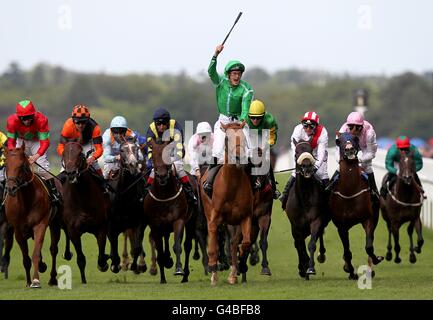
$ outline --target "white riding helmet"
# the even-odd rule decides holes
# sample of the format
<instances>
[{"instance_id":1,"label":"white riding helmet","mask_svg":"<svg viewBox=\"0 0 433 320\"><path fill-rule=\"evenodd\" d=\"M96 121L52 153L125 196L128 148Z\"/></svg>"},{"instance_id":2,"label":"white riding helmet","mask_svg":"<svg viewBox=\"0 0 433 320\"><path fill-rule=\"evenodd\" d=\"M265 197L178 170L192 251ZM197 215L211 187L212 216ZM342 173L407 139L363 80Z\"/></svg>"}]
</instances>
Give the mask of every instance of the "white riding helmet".
<instances>
[{"instance_id":1,"label":"white riding helmet","mask_svg":"<svg viewBox=\"0 0 433 320\"><path fill-rule=\"evenodd\" d=\"M197 134L212 133L212 129L210 124L207 122L202 122L198 123L196 131Z\"/></svg>"},{"instance_id":2,"label":"white riding helmet","mask_svg":"<svg viewBox=\"0 0 433 320\"><path fill-rule=\"evenodd\" d=\"M127 129L128 127L127 120L122 116L115 116L112 120L110 125L110 129L113 128L123 128Z\"/></svg>"}]
</instances>

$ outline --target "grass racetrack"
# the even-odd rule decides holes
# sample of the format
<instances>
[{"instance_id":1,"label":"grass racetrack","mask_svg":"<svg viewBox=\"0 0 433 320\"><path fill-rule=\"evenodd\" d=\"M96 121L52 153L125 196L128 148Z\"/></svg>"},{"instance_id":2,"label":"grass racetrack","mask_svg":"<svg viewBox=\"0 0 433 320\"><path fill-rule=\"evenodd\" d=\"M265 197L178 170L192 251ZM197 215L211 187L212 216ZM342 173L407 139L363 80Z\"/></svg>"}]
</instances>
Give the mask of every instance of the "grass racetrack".
<instances>
[{"instance_id":1,"label":"grass racetrack","mask_svg":"<svg viewBox=\"0 0 433 320\"><path fill-rule=\"evenodd\" d=\"M247 275L248 284L229 285L227 281L228 271L219 272L219 284L215 287L210 286L210 276L204 276L203 268L200 261L191 260L189 283L180 284L181 278L173 276L173 269L166 270L167 284L161 286L159 275L153 277L147 272L136 276L130 271L113 274L110 270L104 273L97 270L97 250L96 241L93 235L86 234L82 239L87 262L86 270L87 284L81 284L75 251L72 261L65 261L61 256L64 250L64 236L63 231L59 249L58 262L57 266L64 264L72 267L72 290L64 290L47 286L51 261L49 250L50 235L47 231L43 249L44 260L48 265L48 269L41 277L42 290L25 288L25 277L21 253L18 245L14 242L9 270L9 279L5 280L4 275L0 273L0 299L74 299L119 299L176 300L257 299L261 300L314 299L433 299L433 231L423 228L425 243L421 254L417 254L417 262L413 264L409 263L409 240L407 234L407 223L400 230L401 255L402 261L399 265L385 260L375 267L376 276L372 281L372 289L358 289L358 281L348 280L348 275L343 270L343 249L334 224L330 223L325 233L326 261L323 265L316 262L317 275L313 276L307 281L299 277L297 267L297 256L290 229L290 223L285 213L280 209L280 201L275 201L269 240L268 254L272 277L260 275L261 264L249 268ZM364 249L365 243L365 232L359 224L350 231L351 248L353 255L352 262L356 270L359 266L367 263L367 255ZM387 234L384 221L381 217L375 233L375 251L377 255L386 256ZM289 176L279 174L279 189L282 190ZM147 253L146 262L149 268L149 246L146 241L145 248ZM107 240L106 252L109 253L109 244ZM413 238L416 242L416 232Z\"/></svg>"}]
</instances>

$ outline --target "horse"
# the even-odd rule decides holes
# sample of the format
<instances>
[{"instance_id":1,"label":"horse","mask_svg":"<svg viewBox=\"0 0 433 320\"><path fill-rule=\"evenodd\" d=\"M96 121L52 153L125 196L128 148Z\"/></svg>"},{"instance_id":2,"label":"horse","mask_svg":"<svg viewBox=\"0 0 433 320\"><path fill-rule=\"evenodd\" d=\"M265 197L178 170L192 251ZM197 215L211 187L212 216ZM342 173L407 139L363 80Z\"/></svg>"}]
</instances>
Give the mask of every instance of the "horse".
<instances>
[{"instance_id":1,"label":"horse","mask_svg":"<svg viewBox=\"0 0 433 320\"><path fill-rule=\"evenodd\" d=\"M98 269L103 272L108 271L108 265L107 261L108 257L105 253L105 248L107 235L108 219L108 212L110 205L110 201L108 197L104 195L103 191L87 164L83 149L79 142L70 141L65 144L62 160L64 164L64 171L66 179L63 183L63 201L64 205L63 216L63 221L66 226L68 235L73 244L77 254L77 264L80 270L81 280L83 284L87 283L85 273L86 259L82 250L81 235L87 232L92 234L96 237L98 246Z\"/></svg>"},{"instance_id":2,"label":"horse","mask_svg":"<svg viewBox=\"0 0 433 320\"><path fill-rule=\"evenodd\" d=\"M33 173L29 162L25 152L25 143L20 147L9 150L5 149L6 163L6 181L5 216L7 221L11 226L15 234L15 238L21 250L22 254L26 277L26 284L31 288L41 288L39 276L39 272L45 272L47 265L43 262L41 252L47 227L50 225L51 241L50 251L52 258L52 267L50 275L49 285L57 285L57 281L56 258L58 250L58 242L60 238L60 224L55 217L61 207L51 204L49 192L41 177ZM30 237L34 239L34 247L31 260L29 256L29 250L27 241ZM30 270L33 263L33 280L30 279ZM12 247L11 238L10 240L8 255Z\"/></svg>"},{"instance_id":3,"label":"horse","mask_svg":"<svg viewBox=\"0 0 433 320\"><path fill-rule=\"evenodd\" d=\"M145 187L145 172L142 172L139 164L138 147L134 140L130 140L124 139L120 145L120 151L119 170L109 172L109 182L115 192L112 197L108 220L108 236L111 246L111 271L117 274L121 268L120 263L121 263L118 251L118 237L120 233L128 230L132 246L132 250L134 259L130 268L133 271L138 273L143 272L147 269L146 264L140 261L140 268L137 267L137 259L143 252L142 242L145 228L142 211L142 203L140 199Z\"/></svg>"},{"instance_id":4,"label":"horse","mask_svg":"<svg viewBox=\"0 0 433 320\"><path fill-rule=\"evenodd\" d=\"M147 267L146 263L144 259L145 255L144 248L139 254L136 268L135 270L133 266L131 269L132 264L130 261L128 250L128 240L130 243L131 251L130 253L134 260L135 251L134 251L136 232L132 229L128 229L123 232L124 238L122 256L122 260L120 265L122 270L125 271L129 269L133 271L137 274L147 272ZM149 241L151 252L151 264L148 272L152 275L156 275L157 271L156 250L154 240L149 236ZM139 239L143 239L145 237L140 235Z\"/></svg>"},{"instance_id":5,"label":"horse","mask_svg":"<svg viewBox=\"0 0 433 320\"><path fill-rule=\"evenodd\" d=\"M228 280L231 285L237 283L238 263L238 244L241 243L239 250L239 270L242 275L242 281L246 282L246 273L248 269L247 261L250 245L252 216L253 214L253 192L251 186L250 179L242 162L247 163L245 151L246 145L246 138L242 130L245 124L230 123L228 124L221 124L221 128L225 131L225 156L224 163L217 173L214 183L212 198L209 197L204 190L203 183L206 179L208 172L201 178L200 189L200 193L206 215L208 228L208 246L209 268L211 275L211 285L216 285L218 278L217 273L218 241L218 228L221 224L236 225L240 225L241 231L238 236L231 239L231 265Z\"/></svg>"},{"instance_id":6,"label":"horse","mask_svg":"<svg viewBox=\"0 0 433 320\"><path fill-rule=\"evenodd\" d=\"M326 194L322 185L321 181L316 178L315 174L315 160L312 154L313 150L309 141L301 140L297 141L293 139L295 150L296 178L293 186L289 193L285 211L290 221L292 234L299 261L298 265L299 275L309 281L309 275L316 275L314 256L316 249L316 245L318 238L320 241L320 253L317 259L320 263L324 262L326 258L325 254L326 250L324 246L323 237L324 230L330 220ZM309 256L306 248L305 239L311 235L308 246Z\"/></svg>"},{"instance_id":7,"label":"horse","mask_svg":"<svg viewBox=\"0 0 433 320\"><path fill-rule=\"evenodd\" d=\"M383 260L383 256L376 256L374 252L374 232L378 222L379 214L379 207L373 206L367 179L362 175L357 154L360 150L358 137L354 136L347 132L343 133L337 133L336 143L339 149L340 157L339 163L340 169L340 176L329 198L329 205L331 212L331 218L337 229L344 248L344 253L343 258L345 262L343 269L346 273L349 273L349 279L356 280L359 276L354 272L354 268L351 263L352 255L349 242L349 229L355 225L361 223L365 231L366 237L366 242L365 249L368 256L368 263L370 268L371 276L374 277L373 265L377 265Z\"/></svg>"},{"instance_id":8,"label":"horse","mask_svg":"<svg viewBox=\"0 0 433 320\"><path fill-rule=\"evenodd\" d=\"M414 252L420 253L424 242L422 235L422 226L420 218L420 214L423 201L423 197L415 177L416 172L414 158L414 151L407 152L400 151L399 169L396 180L390 190L389 185L385 185L386 178L385 176L382 184L386 189L388 193L386 199L381 196L381 203L382 215L387 224L388 232L388 241L386 259L389 262L392 258L392 254L391 233L394 237L395 263L400 263L401 259L399 256L400 251L399 236L399 230L402 224L409 222L407 230L410 241L410 253L409 260L412 264L416 262L416 256ZM414 249L412 236L414 228L415 227L418 237L417 245Z\"/></svg>"},{"instance_id":9,"label":"horse","mask_svg":"<svg viewBox=\"0 0 433 320\"><path fill-rule=\"evenodd\" d=\"M186 195L182 190L182 186L178 181L174 170L174 166L170 163L169 156L173 147L168 141L156 141L152 139L148 143L152 148L152 161L155 177L154 181L143 203L144 216L151 229L151 236L155 242L157 253L157 260L160 272L160 284L167 283L164 269L173 267L173 261L170 256L169 239L170 233L174 232L174 243L173 247L176 257L176 262L175 275L183 275L181 282L188 282L188 278L190 273L189 266L189 257L192 247L192 240L194 236L193 226L187 223L191 215L188 205ZM181 248L184 229L186 234L184 245L185 257L183 270L180 260L182 250Z\"/></svg>"}]
</instances>

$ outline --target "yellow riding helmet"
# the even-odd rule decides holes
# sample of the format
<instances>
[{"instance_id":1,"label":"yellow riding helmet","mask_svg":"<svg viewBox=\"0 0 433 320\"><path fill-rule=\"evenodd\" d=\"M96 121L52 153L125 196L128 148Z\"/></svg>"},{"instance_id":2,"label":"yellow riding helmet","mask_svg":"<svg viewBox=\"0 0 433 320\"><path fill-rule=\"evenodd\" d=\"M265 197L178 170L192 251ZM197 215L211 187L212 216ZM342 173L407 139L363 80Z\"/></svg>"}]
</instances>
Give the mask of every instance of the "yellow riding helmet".
<instances>
[{"instance_id":1,"label":"yellow riding helmet","mask_svg":"<svg viewBox=\"0 0 433 320\"><path fill-rule=\"evenodd\" d=\"M265 106L263 102L259 100L255 100L251 102L249 110L249 116L263 116L265 113Z\"/></svg>"}]
</instances>

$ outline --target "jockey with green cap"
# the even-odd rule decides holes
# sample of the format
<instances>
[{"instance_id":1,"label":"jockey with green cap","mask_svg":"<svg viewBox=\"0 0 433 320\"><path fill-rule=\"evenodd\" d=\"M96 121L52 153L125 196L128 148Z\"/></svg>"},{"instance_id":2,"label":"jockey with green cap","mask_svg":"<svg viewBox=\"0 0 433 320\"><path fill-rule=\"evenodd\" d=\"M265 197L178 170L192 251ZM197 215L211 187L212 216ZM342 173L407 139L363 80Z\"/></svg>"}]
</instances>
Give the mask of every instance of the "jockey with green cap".
<instances>
[{"instance_id":1,"label":"jockey with green cap","mask_svg":"<svg viewBox=\"0 0 433 320\"><path fill-rule=\"evenodd\" d=\"M217 106L219 117L214 126L214 139L212 155L214 158L214 163L210 165L207 180L204 185L204 189L209 196L212 196L213 181L218 170L217 164L224 162L224 155L225 133L221 128L221 124L226 124L234 122L240 123L246 121L249 109L254 93L252 86L241 78L246 67L239 61L233 60L226 65L223 76L219 75L216 70L217 62L217 57L225 47L222 45L218 45L212 58L208 70L209 76L216 89L216 94ZM248 127L246 124L243 129L247 142L247 148L249 149L250 143L249 138ZM248 154L250 150L245 150Z\"/></svg>"}]
</instances>

